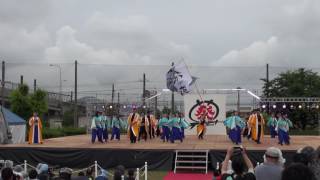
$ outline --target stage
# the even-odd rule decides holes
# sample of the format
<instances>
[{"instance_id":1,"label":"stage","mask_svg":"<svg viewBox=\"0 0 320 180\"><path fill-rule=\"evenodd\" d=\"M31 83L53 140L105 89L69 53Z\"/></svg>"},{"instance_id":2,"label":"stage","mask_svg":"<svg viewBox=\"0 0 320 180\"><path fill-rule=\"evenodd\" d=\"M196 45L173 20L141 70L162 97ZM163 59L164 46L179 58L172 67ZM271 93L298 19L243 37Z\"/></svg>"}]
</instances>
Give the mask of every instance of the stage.
<instances>
[{"instance_id":1,"label":"stage","mask_svg":"<svg viewBox=\"0 0 320 180\"><path fill-rule=\"evenodd\" d=\"M108 168L113 167L119 164L124 164L128 167L132 168L141 167L147 160L151 169L172 170L172 163L174 162L175 150L209 150L209 156L213 167L217 161L222 161L225 155L225 151L228 147L233 145L225 135L206 135L204 140L198 140L196 136L187 135L184 142L177 141L173 144L171 143L163 142L158 138L146 141L142 140L133 145L125 135L121 136L121 141L113 140L103 144L99 142L92 144L90 135L80 135L58 138L46 139L43 144L38 145L20 144L16 144L0 145L0 159L8 159L13 160L18 163L22 163L24 159L31 163L45 162L51 165L57 165L66 166L74 168L83 168L97 160L102 166ZM279 147L283 152L285 158L290 162L295 151L306 146L312 146L316 148L319 144L320 140L320 136L291 136L291 144L281 146L277 144L277 139L271 139L270 136L265 136L262 144L257 144L250 140L243 139L243 145L248 151L250 158L254 161L262 162L262 157L264 152L267 147L274 146Z\"/></svg>"}]
</instances>

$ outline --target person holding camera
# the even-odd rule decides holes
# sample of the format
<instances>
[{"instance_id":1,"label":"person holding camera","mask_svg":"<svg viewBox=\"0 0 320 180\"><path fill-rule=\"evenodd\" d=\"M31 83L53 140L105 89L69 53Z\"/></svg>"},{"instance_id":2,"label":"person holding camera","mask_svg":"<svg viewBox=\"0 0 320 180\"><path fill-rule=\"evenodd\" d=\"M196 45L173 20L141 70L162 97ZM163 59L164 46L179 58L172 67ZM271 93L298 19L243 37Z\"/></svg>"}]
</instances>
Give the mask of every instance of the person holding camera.
<instances>
[{"instance_id":1,"label":"person holding camera","mask_svg":"<svg viewBox=\"0 0 320 180\"><path fill-rule=\"evenodd\" d=\"M231 147L227 149L227 153L225 159L222 164L221 172L222 180L255 180L254 169L253 165L248 156L244 147ZM231 161L231 168L227 168L230 167L230 159Z\"/></svg>"},{"instance_id":2,"label":"person holding camera","mask_svg":"<svg viewBox=\"0 0 320 180\"><path fill-rule=\"evenodd\" d=\"M41 144L43 143L42 136L42 124L41 120L36 112L34 112L32 117L30 118L28 123L29 123L30 128L29 130L29 134L28 143L31 144Z\"/></svg>"}]
</instances>

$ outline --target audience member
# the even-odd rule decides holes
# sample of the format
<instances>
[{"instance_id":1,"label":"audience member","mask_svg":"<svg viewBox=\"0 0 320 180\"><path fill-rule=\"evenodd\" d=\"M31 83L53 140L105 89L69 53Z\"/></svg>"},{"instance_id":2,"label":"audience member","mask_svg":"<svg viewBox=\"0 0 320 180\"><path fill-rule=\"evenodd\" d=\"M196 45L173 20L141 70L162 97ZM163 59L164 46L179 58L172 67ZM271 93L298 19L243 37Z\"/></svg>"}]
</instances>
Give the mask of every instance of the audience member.
<instances>
[{"instance_id":1,"label":"audience member","mask_svg":"<svg viewBox=\"0 0 320 180\"><path fill-rule=\"evenodd\" d=\"M14 178L14 176L12 168L8 167L5 167L3 170L2 168L1 175L2 180L13 180Z\"/></svg>"},{"instance_id":2,"label":"audience member","mask_svg":"<svg viewBox=\"0 0 320 180\"><path fill-rule=\"evenodd\" d=\"M38 179L41 180L48 180L49 178L48 170L49 168L47 164L39 163L36 168L36 169L38 173Z\"/></svg>"},{"instance_id":3,"label":"audience member","mask_svg":"<svg viewBox=\"0 0 320 180\"><path fill-rule=\"evenodd\" d=\"M35 169L31 169L29 172L28 176L29 178L29 180L39 180L37 178L38 174L36 170Z\"/></svg>"},{"instance_id":4,"label":"audience member","mask_svg":"<svg viewBox=\"0 0 320 180\"><path fill-rule=\"evenodd\" d=\"M135 180L135 174L133 169L129 169L128 172L127 180Z\"/></svg>"},{"instance_id":5,"label":"audience member","mask_svg":"<svg viewBox=\"0 0 320 180\"><path fill-rule=\"evenodd\" d=\"M93 180L94 179L93 176L93 169L92 168L88 168L86 172L86 176L87 176L89 180Z\"/></svg>"},{"instance_id":6,"label":"audience member","mask_svg":"<svg viewBox=\"0 0 320 180\"><path fill-rule=\"evenodd\" d=\"M222 176L222 180L255 180L254 172L252 163L246 153L246 150L243 148L238 148L230 147L227 151L227 153L225 159L222 164L222 168L221 172ZM233 172L229 171L228 172L228 168L229 160L232 159L231 167ZM248 169L247 173L246 169Z\"/></svg>"},{"instance_id":7,"label":"audience member","mask_svg":"<svg viewBox=\"0 0 320 180\"><path fill-rule=\"evenodd\" d=\"M72 169L65 167L66 168L61 168L59 172L59 177L64 180L71 180L72 173Z\"/></svg>"},{"instance_id":8,"label":"audience member","mask_svg":"<svg viewBox=\"0 0 320 180\"><path fill-rule=\"evenodd\" d=\"M311 170L314 174L317 180L320 180L320 145L317 149L317 150L314 151L312 160L311 161L309 164L309 166Z\"/></svg>"},{"instance_id":9,"label":"audience member","mask_svg":"<svg viewBox=\"0 0 320 180\"><path fill-rule=\"evenodd\" d=\"M257 180L281 180L281 174L283 170L283 164L285 163L285 159L283 159L281 150L275 147L269 147L266 151L264 157L264 163L260 165L255 168L255 175Z\"/></svg>"},{"instance_id":10,"label":"audience member","mask_svg":"<svg viewBox=\"0 0 320 180\"><path fill-rule=\"evenodd\" d=\"M294 163L285 168L284 171L282 173L282 180L316 180L316 179L312 171L305 165L301 163Z\"/></svg>"},{"instance_id":11,"label":"audience member","mask_svg":"<svg viewBox=\"0 0 320 180\"><path fill-rule=\"evenodd\" d=\"M108 180L107 175L107 171L103 169L100 169L99 171L99 175L94 179L96 180Z\"/></svg>"}]
</instances>

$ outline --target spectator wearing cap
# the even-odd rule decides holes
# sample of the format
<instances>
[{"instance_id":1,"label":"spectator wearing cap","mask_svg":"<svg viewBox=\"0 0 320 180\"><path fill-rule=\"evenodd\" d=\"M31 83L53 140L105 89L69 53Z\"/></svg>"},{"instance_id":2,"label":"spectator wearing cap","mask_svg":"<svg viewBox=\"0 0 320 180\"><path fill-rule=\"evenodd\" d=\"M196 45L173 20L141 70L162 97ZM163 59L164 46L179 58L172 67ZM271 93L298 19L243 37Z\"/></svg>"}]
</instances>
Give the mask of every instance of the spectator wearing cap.
<instances>
[{"instance_id":1,"label":"spectator wearing cap","mask_svg":"<svg viewBox=\"0 0 320 180\"><path fill-rule=\"evenodd\" d=\"M71 180L71 178L73 170L69 168L65 167L66 168L61 168L59 172L59 178L63 179L64 180Z\"/></svg>"},{"instance_id":2,"label":"spectator wearing cap","mask_svg":"<svg viewBox=\"0 0 320 180\"><path fill-rule=\"evenodd\" d=\"M281 150L275 147L269 147L266 151L264 155L264 163L260 165L255 168L255 175L257 180L281 180L281 174L283 170L283 165L285 161L286 160L282 157L282 153Z\"/></svg>"},{"instance_id":3,"label":"spectator wearing cap","mask_svg":"<svg viewBox=\"0 0 320 180\"><path fill-rule=\"evenodd\" d=\"M41 180L48 180L49 178L48 169L49 169L47 164L39 163L36 168L36 169L38 173L38 179Z\"/></svg>"}]
</instances>

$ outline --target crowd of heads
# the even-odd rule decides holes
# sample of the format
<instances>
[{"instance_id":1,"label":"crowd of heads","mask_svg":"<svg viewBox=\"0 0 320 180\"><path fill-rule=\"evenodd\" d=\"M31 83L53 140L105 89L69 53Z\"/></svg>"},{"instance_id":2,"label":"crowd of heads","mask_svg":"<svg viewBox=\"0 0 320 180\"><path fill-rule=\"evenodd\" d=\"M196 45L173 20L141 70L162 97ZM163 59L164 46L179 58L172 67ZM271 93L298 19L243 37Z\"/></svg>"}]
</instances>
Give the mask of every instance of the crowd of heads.
<instances>
[{"instance_id":1,"label":"crowd of heads","mask_svg":"<svg viewBox=\"0 0 320 180\"><path fill-rule=\"evenodd\" d=\"M99 169L98 172L97 177L94 177L94 167L86 168L86 169L78 172L66 167L57 169L55 171L46 164L39 163L36 168L28 169L27 174L22 166L20 165L13 166L13 162L9 160L2 160L0 163L0 180L72 180L70 179L77 180L106 180L110 179L108 172L104 169ZM131 169L126 170L124 166L120 165L114 169L113 176L111 179L116 180L122 180L122 176L127 180L135 180L135 170Z\"/></svg>"},{"instance_id":2,"label":"crowd of heads","mask_svg":"<svg viewBox=\"0 0 320 180\"><path fill-rule=\"evenodd\" d=\"M320 146L316 149L310 146L308 146L298 150L293 156L290 162L286 162L286 159L283 157L282 152L279 148L273 147L268 147L263 156L264 163L260 164L257 164L255 168L251 172L251 176L244 176L249 173L250 164L245 161L244 153L238 153L242 151L233 150L230 159L227 158L228 154L228 152L225 160L222 164L222 169L213 171L215 176L221 175L222 178L225 172L225 174L229 173L232 179L241 180L265 180L269 179L276 180L320 180ZM225 162L226 158L230 162ZM228 165L223 165L224 163L228 163ZM227 167L227 169L223 169L223 167Z\"/></svg>"}]
</instances>

